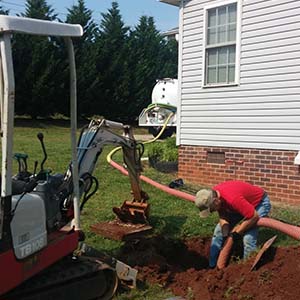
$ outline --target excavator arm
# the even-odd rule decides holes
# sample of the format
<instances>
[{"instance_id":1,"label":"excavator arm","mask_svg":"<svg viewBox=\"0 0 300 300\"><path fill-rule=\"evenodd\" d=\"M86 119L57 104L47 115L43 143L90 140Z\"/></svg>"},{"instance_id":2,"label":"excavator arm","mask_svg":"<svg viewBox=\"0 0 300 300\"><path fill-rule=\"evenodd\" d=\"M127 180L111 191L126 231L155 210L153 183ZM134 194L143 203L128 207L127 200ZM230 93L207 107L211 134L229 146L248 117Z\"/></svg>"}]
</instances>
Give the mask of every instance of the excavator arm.
<instances>
[{"instance_id":1,"label":"excavator arm","mask_svg":"<svg viewBox=\"0 0 300 300\"><path fill-rule=\"evenodd\" d=\"M148 199L148 195L141 189L140 176L142 170L141 161L141 157L143 153L143 145L136 142L133 135L132 128L128 125L124 125L120 123L103 119L98 120L92 120L89 125L82 130L79 138L77 154L78 156L78 169L79 177L82 182L85 180L87 174L93 174L99 156L102 152L105 145L112 145L121 146L123 154L123 160L128 172L133 198L129 201L124 201L121 207L114 207L113 210L116 215L124 222L137 223L148 223L149 206L146 202ZM68 171L67 171L65 180L71 183L72 169L71 165ZM81 195L83 191L81 188ZM83 188L84 184L81 185Z\"/></svg>"}]
</instances>

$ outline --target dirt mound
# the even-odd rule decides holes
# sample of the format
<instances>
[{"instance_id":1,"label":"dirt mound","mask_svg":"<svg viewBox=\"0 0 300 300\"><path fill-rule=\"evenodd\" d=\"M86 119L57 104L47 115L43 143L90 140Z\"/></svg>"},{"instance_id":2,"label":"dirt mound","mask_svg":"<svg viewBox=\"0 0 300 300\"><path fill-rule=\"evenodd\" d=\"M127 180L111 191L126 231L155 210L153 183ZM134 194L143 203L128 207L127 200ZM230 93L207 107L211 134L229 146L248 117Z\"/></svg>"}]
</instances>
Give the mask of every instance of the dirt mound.
<instances>
[{"instance_id":1,"label":"dirt mound","mask_svg":"<svg viewBox=\"0 0 300 300\"><path fill-rule=\"evenodd\" d=\"M246 261L238 261L232 262L224 270L208 269L208 257L210 240L200 239L194 238L183 241L179 241L161 237L154 238L142 239L127 242L121 249L120 259L139 270L138 280L142 281L146 281L150 283L157 283L172 290L174 294L190 300L218 300L222 299L241 300L263 300L267 299L280 300L298 300L300 293L300 247L278 248L271 247L265 254L256 270L250 272L255 256Z\"/></svg>"}]
</instances>

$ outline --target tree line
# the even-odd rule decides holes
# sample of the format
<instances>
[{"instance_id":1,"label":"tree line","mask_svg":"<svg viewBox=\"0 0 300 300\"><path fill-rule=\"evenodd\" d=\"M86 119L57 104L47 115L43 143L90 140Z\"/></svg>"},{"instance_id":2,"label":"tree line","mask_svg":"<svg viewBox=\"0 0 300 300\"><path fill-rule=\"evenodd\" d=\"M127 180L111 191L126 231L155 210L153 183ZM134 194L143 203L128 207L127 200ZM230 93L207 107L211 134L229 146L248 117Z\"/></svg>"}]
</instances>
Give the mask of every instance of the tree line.
<instances>
[{"instance_id":1,"label":"tree line","mask_svg":"<svg viewBox=\"0 0 300 300\"><path fill-rule=\"evenodd\" d=\"M124 25L117 1L113 2L107 12L103 13L99 25L92 18L93 11L86 7L85 0L78 0L76 4L70 7L65 20L60 20L55 10L44 0L26 0L25 11L20 16L75 24L79 24L83 27L84 33L82 37L73 39L76 57L77 77L78 118L88 118L95 115L124 122L134 122L143 108L151 102L151 92L156 80L160 78L177 76L177 42L173 40L166 40L160 33L156 27L154 18L150 16L141 16L137 25L133 28ZM17 34L12 37L14 66L16 82L16 114L30 116L31 118L46 117L57 115L69 116L69 96L67 92L69 88L69 74L66 47L62 39L53 37L40 37ZM0 2L0 13L5 14L11 13Z\"/></svg>"}]
</instances>

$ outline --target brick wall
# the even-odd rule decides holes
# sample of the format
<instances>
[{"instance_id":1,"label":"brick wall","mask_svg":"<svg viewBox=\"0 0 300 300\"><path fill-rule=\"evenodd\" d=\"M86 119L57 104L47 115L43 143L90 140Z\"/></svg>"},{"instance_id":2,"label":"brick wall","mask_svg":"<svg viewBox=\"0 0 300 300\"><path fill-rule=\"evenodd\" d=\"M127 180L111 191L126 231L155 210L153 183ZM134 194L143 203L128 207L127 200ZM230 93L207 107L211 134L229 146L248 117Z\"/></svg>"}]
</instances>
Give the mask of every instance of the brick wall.
<instances>
[{"instance_id":1,"label":"brick wall","mask_svg":"<svg viewBox=\"0 0 300 300\"><path fill-rule=\"evenodd\" d=\"M298 152L294 151L267 150L253 149L226 148L194 146L180 146L179 151L179 167L178 176L193 183L202 184L210 187L220 182L227 180L243 180L262 187L267 191L272 201L295 205L300 205L300 167L294 164L294 159Z\"/></svg>"}]
</instances>

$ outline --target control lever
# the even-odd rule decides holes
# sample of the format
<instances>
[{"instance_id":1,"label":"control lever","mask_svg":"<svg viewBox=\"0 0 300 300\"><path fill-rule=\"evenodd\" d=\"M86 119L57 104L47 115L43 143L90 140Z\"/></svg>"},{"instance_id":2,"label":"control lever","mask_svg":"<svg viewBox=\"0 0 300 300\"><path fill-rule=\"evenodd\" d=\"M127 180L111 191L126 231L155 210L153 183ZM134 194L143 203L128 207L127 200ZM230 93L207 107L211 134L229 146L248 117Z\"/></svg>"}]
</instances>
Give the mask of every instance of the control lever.
<instances>
[{"instance_id":1,"label":"control lever","mask_svg":"<svg viewBox=\"0 0 300 300\"><path fill-rule=\"evenodd\" d=\"M23 192L26 193L28 193L32 191L33 191L33 190L37 185L38 183L39 177L38 175L34 177L24 186Z\"/></svg>"},{"instance_id":2,"label":"control lever","mask_svg":"<svg viewBox=\"0 0 300 300\"><path fill-rule=\"evenodd\" d=\"M44 158L41 164L41 171L45 170L44 169L43 166L44 168L44 164L47 159L47 155L43 139L44 139L44 137L43 133L38 133L37 136L40 141L43 151L44 155Z\"/></svg>"},{"instance_id":3,"label":"control lever","mask_svg":"<svg viewBox=\"0 0 300 300\"><path fill-rule=\"evenodd\" d=\"M15 152L14 157L17 161L18 163L18 167L19 173L23 172L27 172L27 161L28 155L26 154L20 153L16 153Z\"/></svg>"},{"instance_id":4,"label":"control lever","mask_svg":"<svg viewBox=\"0 0 300 300\"><path fill-rule=\"evenodd\" d=\"M34 169L33 174L36 174L38 163L38 161L35 161L34 164Z\"/></svg>"}]
</instances>

